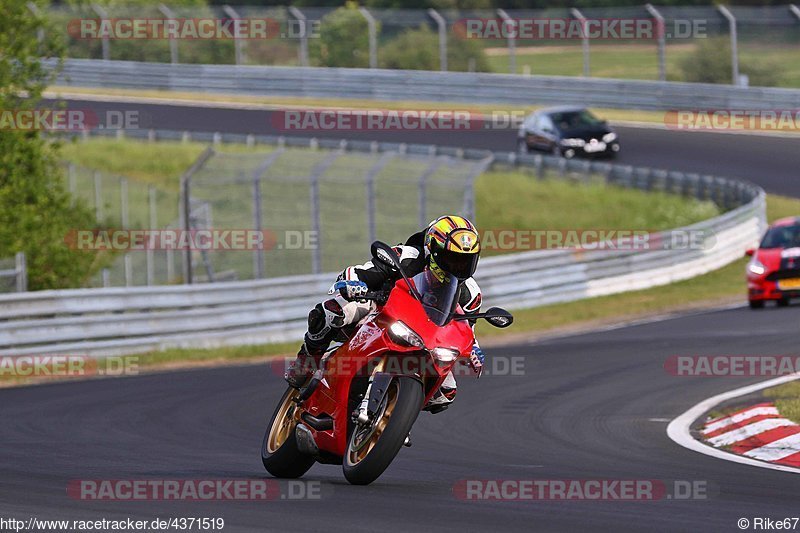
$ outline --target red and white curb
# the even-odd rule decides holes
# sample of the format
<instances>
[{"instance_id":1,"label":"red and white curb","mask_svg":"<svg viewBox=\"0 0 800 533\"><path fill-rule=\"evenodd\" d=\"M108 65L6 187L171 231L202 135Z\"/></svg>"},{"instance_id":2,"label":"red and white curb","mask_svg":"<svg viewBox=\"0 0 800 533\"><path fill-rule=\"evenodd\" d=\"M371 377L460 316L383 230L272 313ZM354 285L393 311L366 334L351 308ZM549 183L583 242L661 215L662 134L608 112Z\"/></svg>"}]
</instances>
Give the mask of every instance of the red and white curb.
<instances>
[{"instance_id":1,"label":"red and white curb","mask_svg":"<svg viewBox=\"0 0 800 533\"><path fill-rule=\"evenodd\" d=\"M764 468L800 474L800 426L780 416L774 405L766 403L752 406L727 416L706 422L701 432L702 441L697 439L690 433L694 422L723 402L798 379L800 374L791 374L726 392L704 400L674 419L667 427L667 435L676 443L691 450L728 461ZM726 446L730 451L721 448Z\"/></svg>"},{"instance_id":2,"label":"red and white curb","mask_svg":"<svg viewBox=\"0 0 800 533\"><path fill-rule=\"evenodd\" d=\"M800 467L800 425L782 417L773 403L762 403L735 412L727 416L708 421L701 430L702 438L716 448L725 447L732 453L764 461L796 467Z\"/></svg>"}]
</instances>

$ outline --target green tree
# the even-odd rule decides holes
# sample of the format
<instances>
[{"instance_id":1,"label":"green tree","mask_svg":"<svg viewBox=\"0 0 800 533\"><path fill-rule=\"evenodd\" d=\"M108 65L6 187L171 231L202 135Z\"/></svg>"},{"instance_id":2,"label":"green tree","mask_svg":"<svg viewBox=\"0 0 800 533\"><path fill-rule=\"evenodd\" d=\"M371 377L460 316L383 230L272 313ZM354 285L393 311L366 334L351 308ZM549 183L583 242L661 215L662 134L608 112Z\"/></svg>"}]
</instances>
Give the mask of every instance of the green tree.
<instances>
[{"instance_id":1,"label":"green tree","mask_svg":"<svg viewBox=\"0 0 800 533\"><path fill-rule=\"evenodd\" d=\"M381 48L378 55L382 68L420 70L436 70L440 69L439 60L439 42L438 33L433 31L430 27L423 25L416 29L407 30L396 37ZM479 72L489 72L490 68L480 44L474 40L455 38L450 38L447 44L448 71L466 71L471 68Z\"/></svg>"},{"instance_id":2,"label":"green tree","mask_svg":"<svg viewBox=\"0 0 800 533\"><path fill-rule=\"evenodd\" d=\"M314 63L320 66L335 67L369 67L369 41L368 26L366 20L359 11L355 3L350 2L344 7L339 8L324 17L321 22L319 39L312 39L309 48L309 53Z\"/></svg>"},{"instance_id":3,"label":"green tree","mask_svg":"<svg viewBox=\"0 0 800 533\"><path fill-rule=\"evenodd\" d=\"M692 82L729 84L732 80L732 69L730 39L726 37L717 37L702 40L693 53L683 58L679 64L679 78L683 81ZM766 60L762 60L757 63L740 59L739 69L740 73L748 75L750 85L757 86L776 86L780 81L780 66Z\"/></svg>"},{"instance_id":4,"label":"green tree","mask_svg":"<svg viewBox=\"0 0 800 533\"><path fill-rule=\"evenodd\" d=\"M70 249L65 243L65 238L73 228L93 228L94 222L91 213L81 205L71 206L56 159L55 147L43 139L39 131L0 128L0 257L8 257L19 251L25 251L28 265L29 289L61 288L79 285L90 276L96 264L95 253ZM0 110L11 114L35 108L51 76L40 57L57 62L63 49L56 39L37 40L37 31L46 27L46 20L32 15L25 2L17 0L0 0L3 15L0 19ZM45 36L54 32L46 31Z\"/></svg>"}]
</instances>

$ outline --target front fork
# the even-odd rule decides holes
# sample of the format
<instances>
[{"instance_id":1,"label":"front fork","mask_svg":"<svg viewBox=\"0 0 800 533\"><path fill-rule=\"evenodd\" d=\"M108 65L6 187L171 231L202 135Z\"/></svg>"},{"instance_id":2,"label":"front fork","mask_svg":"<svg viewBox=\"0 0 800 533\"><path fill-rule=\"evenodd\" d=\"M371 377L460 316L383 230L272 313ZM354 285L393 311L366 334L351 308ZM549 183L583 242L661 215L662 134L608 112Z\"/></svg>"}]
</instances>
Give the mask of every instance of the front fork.
<instances>
[{"instance_id":1,"label":"front fork","mask_svg":"<svg viewBox=\"0 0 800 533\"><path fill-rule=\"evenodd\" d=\"M384 358L378 362L374 371L370 376L367 388L357 410L354 414L355 421L361 424L368 424L374 417L381 405L393 376L382 371L385 367L386 359Z\"/></svg>"}]
</instances>

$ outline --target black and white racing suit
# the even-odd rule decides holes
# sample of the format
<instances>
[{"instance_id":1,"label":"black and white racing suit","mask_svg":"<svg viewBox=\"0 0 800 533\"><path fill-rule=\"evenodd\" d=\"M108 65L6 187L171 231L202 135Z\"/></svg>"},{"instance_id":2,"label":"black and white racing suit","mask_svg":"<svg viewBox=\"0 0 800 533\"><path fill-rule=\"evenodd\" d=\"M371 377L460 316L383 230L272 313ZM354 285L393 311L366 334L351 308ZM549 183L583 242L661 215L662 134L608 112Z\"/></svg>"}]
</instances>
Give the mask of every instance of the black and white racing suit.
<instances>
[{"instance_id":1,"label":"black and white racing suit","mask_svg":"<svg viewBox=\"0 0 800 533\"><path fill-rule=\"evenodd\" d=\"M366 301L349 301L332 289L333 298L317 305L309 315L309 329L305 336L306 348L311 354L320 354L325 351L339 329L345 326L357 323L374 309L374 303ZM371 291L383 289L387 283L392 283L401 277L398 273L389 273L377 266L371 260L363 264L348 267L339 274L336 281L360 281L366 284ZM408 277L412 277L423 271L428 263L427 250L424 246L425 231L413 234L404 244L393 247L399 256L401 264ZM468 278L460 285L459 304L466 314L474 314L479 312L482 298L480 289L474 278ZM456 382L452 372L445 379L441 391L447 402L452 401L456 392Z\"/></svg>"}]
</instances>

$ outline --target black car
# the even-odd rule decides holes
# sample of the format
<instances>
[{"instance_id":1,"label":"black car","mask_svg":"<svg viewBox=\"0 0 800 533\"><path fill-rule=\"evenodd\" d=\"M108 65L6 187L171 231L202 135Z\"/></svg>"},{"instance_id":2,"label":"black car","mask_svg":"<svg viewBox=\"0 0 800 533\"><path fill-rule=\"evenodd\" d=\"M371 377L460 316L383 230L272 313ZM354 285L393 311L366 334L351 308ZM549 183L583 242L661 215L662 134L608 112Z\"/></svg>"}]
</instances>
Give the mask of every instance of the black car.
<instances>
[{"instance_id":1,"label":"black car","mask_svg":"<svg viewBox=\"0 0 800 533\"><path fill-rule=\"evenodd\" d=\"M620 149L618 136L609 126L606 121L599 119L586 108L569 106L540 109L529 115L520 126L518 134L518 148L523 154L533 150L545 151L555 155L571 158L577 155L613 157Z\"/></svg>"}]
</instances>

